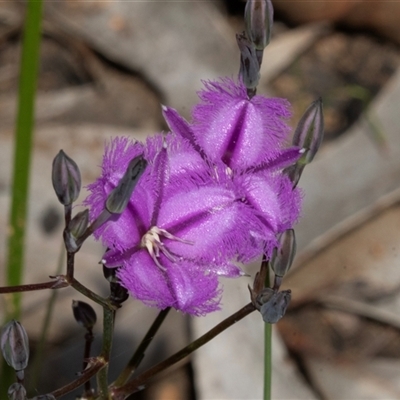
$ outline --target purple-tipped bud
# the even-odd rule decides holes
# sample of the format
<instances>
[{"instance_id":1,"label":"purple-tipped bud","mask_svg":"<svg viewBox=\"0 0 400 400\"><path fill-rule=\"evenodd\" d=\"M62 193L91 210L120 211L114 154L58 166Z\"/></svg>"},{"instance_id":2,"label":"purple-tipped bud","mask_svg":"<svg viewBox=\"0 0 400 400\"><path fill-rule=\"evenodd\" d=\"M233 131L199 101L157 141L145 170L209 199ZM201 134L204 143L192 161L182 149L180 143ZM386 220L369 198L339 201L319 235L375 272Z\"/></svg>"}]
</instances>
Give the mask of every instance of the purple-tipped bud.
<instances>
[{"instance_id":1,"label":"purple-tipped bud","mask_svg":"<svg viewBox=\"0 0 400 400\"><path fill-rule=\"evenodd\" d=\"M55 396L54 396L50 394L44 394L46 395L42 395L36 396L30 400L56 400Z\"/></svg>"},{"instance_id":2,"label":"purple-tipped bud","mask_svg":"<svg viewBox=\"0 0 400 400\"><path fill-rule=\"evenodd\" d=\"M255 89L259 82L260 76L259 69L260 71L260 66L259 62L254 45L243 35L236 35L237 42L240 50L241 55L240 62L240 68L239 75L247 89Z\"/></svg>"},{"instance_id":3,"label":"purple-tipped bud","mask_svg":"<svg viewBox=\"0 0 400 400\"><path fill-rule=\"evenodd\" d=\"M288 272L292 264L294 257L296 253L296 242L295 233L293 229L288 229L281 234L278 239L279 244L279 248L275 248L274 254L271 265L274 272L276 276L283 277Z\"/></svg>"},{"instance_id":4,"label":"purple-tipped bud","mask_svg":"<svg viewBox=\"0 0 400 400\"><path fill-rule=\"evenodd\" d=\"M17 320L12 320L3 327L1 334L1 350L4 358L8 365L16 371L24 370L28 364L29 356L29 342L27 334L22 325Z\"/></svg>"},{"instance_id":5,"label":"purple-tipped bud","mask_svg":"<svg viewBox=\"0 0 400 400\"><path fill-rule=\"evenodd\" d=\"M324 128L323 107L322 100L320 97L309 106L301 118L295 131L293 138L293 145L310 150L302 157L304 164L310 163L313 159L319 148L322 142L324 134Z\"/></svg>"},{"instance_id":6,"label":"purple-tipped bud","mask_svg":"<svg viewBox=\"0 0 400 400\"><path fill-rule=\"evenodd\" d=\"M52 179L53 187L60 202L65 206L70 205L78 198L81 187L81 177L79 169L76 163L61 150L54 159L52 169Z\"/></svg>"},{"instance_id":7,"label":"purple-tipped bud","mask_svg":"<svg viewBox=\"0 0 400 400\"><path fill-rule=\"evenodd\" d=\"M77 301L73 300L72 305L73 313L76 321L87 330L91 330L95 324L97 320L96 314L94 310L90 305L86 303L81 301Z\"/></svg>"},{"instance_id":8,"label":"purple-tipped bud","mask_svg":"<svg viewBox=\"0 0 400 400\"><path fill-rule=\"evenodd\" d=\"M245 9L245 27L248 38L254 45L256 50L263 50L269 44L271 37L273 22L273 7L270 0L248 0Z\"/></svg>"},{"instance_id":9,"label":"purple-tipped bud","mask_svg":"<svg viewBox=\"0 0 400 400\"><path fill-rule=\"evenodd\" d=\"M263 317L264 322L272 324L278 322L284 315L290 302L291 298L291 291L289 290L278 292L275 291L270 288L264 288L257 297L258 308Z\"/></svg>"},{"instance_id":10,"label":"purple-tipped bud","mask_svg":"<svg viewBox=\"0 0 400 400\"><path fill-rule=\"evenodd\" d=\"M126 171L116 188L113 189L107 199L106 204L106 208L110 213L117 214L121 214L125 209L128 203L134 189L145 169L147 165L147 161L140 155L131 160L128 166Z\"/></svg>"},{"instance_id":11,"label":"purple-tipped bud","mask_svg":"<svg viewBox=\"0 0 400 400\"><path fill-rule=\"evenodd\" d=\"M20 383L13 383L9 388L7 393L8 397L9 400L26 400L27 398L26 394L26 390L22 384Z\"/></svg>"}]
</instances>

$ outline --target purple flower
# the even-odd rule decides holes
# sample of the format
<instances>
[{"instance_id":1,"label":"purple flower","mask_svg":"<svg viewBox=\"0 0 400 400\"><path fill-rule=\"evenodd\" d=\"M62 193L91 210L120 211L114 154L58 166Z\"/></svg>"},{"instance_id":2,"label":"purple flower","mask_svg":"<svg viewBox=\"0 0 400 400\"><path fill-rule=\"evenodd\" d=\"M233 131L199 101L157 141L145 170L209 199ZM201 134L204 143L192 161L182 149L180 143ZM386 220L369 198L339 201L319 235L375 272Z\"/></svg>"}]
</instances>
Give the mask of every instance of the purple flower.
<instances>
[{"instance_id":1,"label":"purple flower","mask_svg":"<svg viewBox=\"0 0 400 400\"><path fill-rule=\"evenodd\" d=\"M263 226L262 233L262 239L264 243L263 253L270 257L274 248L279 246L277 238L277 235L292 227L297 221L300 216L302 195L298 188L293 189L292 183L288 177L281 173L275 173L267 169L261 171L241 174L233 177L234 184L237 190L241 195L242 201L251 207L253 211Z\"/></svg>"},{"instance_id":2,"label":"purple flower","mask_svg":"<svg viewBox=\"0 0 400 400\"><path fill-rule=\"evenodd\" d=\"M109 267L119 267L117 274L121 284L136 298L148 305L160 308L172 307L194 315L201 315L218 309L221 291L218 282L218 276L238 277L242 275L241 270L230 261L235 258L247 260L260 253L260 234L262 226L249 206L238 200L231 181L223 177L216 181L209 166L187 141L175 135L158 135L148 140L145 145L122 138L114 139L107 148L102 165L102 176L87 188L92 192L85 202L90 208L91 220L95 219L102 211L108 195L118 183L131 159L143 153L149 165L140 179L124 212L112 218L95 232L95 237L100 238L108 250L104 256L104 264Z\"/></svg>"},{"instance_id":3,"label":"purple flower","mask_svg":"<svg viewBox=\"0 0 400 400\"><path fill-rule=\"evenodd\" d=\"M218 276L237 277L244 273L233 262L247 262L263 254L271 257L273 249L279 245L277 236L292 227L299 217L301 202L301 193L282 170L292 165L302 156L303 150L298 147L284 148L289 129L284 120L290 116L288 103L281 99L268 99L261 96L248 97L244 84L225 79L219 82L207 82L205 90L200 92L201 103L193 109L193 123L190 124L171 108L163 107L163 114L173 134L157 135L143 144L123 138L114 139L107 148L103 161L101 177L88 187L92 194L86 199L92 221L103 211L107 197L118 184L131 160L142 155L148 165L136 186L125 210L119 215L115 215L96 231L95 235L108 249L102 260L107 267L116 268L119 281L133 296L148 305L163 309L169 306L194 315L203 315L219 308L221 290L218 281Z\"/></svg>"},{"instance_id":4,"label":"purple flower","mask_svg":"<svg viewBox=\"0 0 400 400\"><path fill-rule=\"evenodd\" d=\"M273 250L278 244L277 235L292 227L299 218L301 206L301 192L294 188L288 176L282 172L284 168L294 164L302 155L304 150L297 147L284 148L283 144L288 132L288 128L281 118L289 116L288 105L284 99L268 99L258 95L249 100L242 82L237 84L230 80L226 79L221 82L207 82L206 89L199 94L204 102L193 109L194 123L189 125L174 109L163 107L163 114L171 130L188 141L201 157L212 164L215 172L214 176L217 181L229 180L238 199L249 207L262 226L261 232L257 229L258 239L262 241L263 252L269 257ZM244 245L249 246L248 240Z\"/></svg>"},{"instance_id":5,"label":"purple flower","mask_svg":"<svg viewBox=\"0 0 400 400\"><path fill-rule=\"evenodd\" d=\"M284 121L291 116L290 105L285 99L267 98L257 95L249 99L246 88L242 82L236 83L230 79L226 78L218 82L205 82L205 89L199 92L199 96L202 102L193 108L193 123L192 128L194 140L210 160L214 162L221 160L232 170L249 168L267 162L276 157L280 153L282 145L291 130Z\"/></svg>"}]
</instances>

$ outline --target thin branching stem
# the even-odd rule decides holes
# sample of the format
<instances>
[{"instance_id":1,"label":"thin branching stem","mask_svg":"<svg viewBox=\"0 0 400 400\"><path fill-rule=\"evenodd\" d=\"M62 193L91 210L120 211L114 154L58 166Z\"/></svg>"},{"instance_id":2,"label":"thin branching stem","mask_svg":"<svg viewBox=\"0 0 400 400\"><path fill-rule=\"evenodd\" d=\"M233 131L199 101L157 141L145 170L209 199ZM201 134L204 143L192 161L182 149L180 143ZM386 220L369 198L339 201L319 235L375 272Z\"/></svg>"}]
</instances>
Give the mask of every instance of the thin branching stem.
<instances>
[{"instance_id":1,"label":"thin branching stem","mask_svg":"<svg viewBox=\"0 0 400 400\"><path fill-rule=\"evenodd\" d=\"M81 373L77 379L62 387L50 393L57 399L69 393L77 388L81 386L90 379L102 368L108 363L101 357L98 357L90 359L88 368Z\"/></svg>"},{"instance_id":2,"label":"thin branching stem","mask_svg":"<svg viewBox=\"0 0 400 400\"><path fill-rule=\"evenodd\" d=\"M114 310L118 307L114 305L108 300L98 295L83 285L77 280L73 277L70 281L67 276L62 275L58 275L52 280L47 282L4 287L0 287L0 294L22 292L33 291L47 289L59 289L71 286L85 296L104 307Z\"/></svg>"},{"instance_id":3,"label":"thin branching stem","mask_svg":"<svg viewBox=\"0 0 400 400\"><path fill-rule=\"evenodd\" d=\"M126 384L118 388L113 388L111 392L113 400L124 400L126 396L139 390L143 389L146 383L157 374L163 371L183 359L231 326L251 313L257 308L251 303L249 303L241 309L224 320L208 332L170 357L144 372Z\"/></svg>"},{"instance_id":4,"label":"thin branching stem","mask_svg":"<svg viewBox=\"0 0 400 400\"><path fill-rule=\"evenodd\" d=\"M146 350L152 341L162 324L169 312L171 308L170 307L160 311L153 323L144 337L130 360L125 368L114 383L113 386L117 387L121 386L126 383L138 367L144 357Z\"/></svg>"},{"instance_id":5,"label":"thin branching stem","mask_svg":"<svg viewBox=\"0 0 400 400\"><path fill-rule=\"evenodd\" d=\"M113 305L109 300L98 295L83 285L77 280L73 277L71 281L70 280L70 285L85 296L103 307L112 310L116 310L117 306Z\"/></svg>"},{"instance_id":6,"label":"thin branching stem","mask_svg":"<svg viewBox=\"0 0 400 400\"><path fill-rule=\"evenodd\" d=\"M11 293L24 292L40 290L47 289L57 289L69 286L68 282L65 280L61 282L58 280L59 276L58 278L57 276L57 280L54 280L46 282L33 284L29 284L13 286L4 287L0 287L0 294Z\"/></svg>"}]
</instances>

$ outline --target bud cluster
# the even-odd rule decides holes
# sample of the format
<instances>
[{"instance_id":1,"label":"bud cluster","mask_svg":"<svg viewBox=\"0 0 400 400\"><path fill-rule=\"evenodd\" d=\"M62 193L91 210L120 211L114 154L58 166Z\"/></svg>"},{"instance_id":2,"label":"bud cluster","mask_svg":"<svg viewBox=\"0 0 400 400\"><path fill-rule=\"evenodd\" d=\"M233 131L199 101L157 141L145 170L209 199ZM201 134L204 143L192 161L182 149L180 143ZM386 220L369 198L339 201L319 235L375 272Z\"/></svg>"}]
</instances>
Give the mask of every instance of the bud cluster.
<instances>
[{"instance_id":1,"label":"bud cluster","mask_svg":"<svg viewBox=\"0 0 400 400\"><path fill-rule=\"evenodd\" d=\"M280 234L278 240L278 245L274 250L272 257L269 261L265 260L262 265L260 273L256 275L253 288L249 288L253 305L259 310L263 317L264 322L272 324L278 322L284 315L291 299L291 291L287 290L279 291L283 278L289 270L292 264L296 251L296 244L295 233L293 229L289 229ZM273 284L271 288L269 285L269 278L273 273Z\"/></svg>"},{"instance_id":2,"label":"bud cluster","mask_svg":"<svg viewBox=\"0 0 400 400\"><path fill-rule=\"evenodd\" d=\"M240 60L240 68L239 75L247 89L249 97L255 96L257 86L260 78L260 71L264 50L270 41L271 37L273 22L273 8L270 0L248 0L245 9L245 32L237 36L237 41L241 55Z\"/></svg>"}]
</instances>

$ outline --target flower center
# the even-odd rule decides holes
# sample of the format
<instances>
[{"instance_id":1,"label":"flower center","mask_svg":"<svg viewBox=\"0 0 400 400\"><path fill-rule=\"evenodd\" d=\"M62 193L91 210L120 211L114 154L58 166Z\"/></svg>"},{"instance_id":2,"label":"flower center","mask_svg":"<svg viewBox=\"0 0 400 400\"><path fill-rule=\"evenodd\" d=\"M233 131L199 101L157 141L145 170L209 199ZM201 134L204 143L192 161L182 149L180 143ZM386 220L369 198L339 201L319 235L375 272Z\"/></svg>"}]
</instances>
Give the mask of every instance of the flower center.
<instances>
[{"instance_id":1,"label":"flower center","mask_svg":"<svg viewBox=\"0 0 400 400\"><path fill-rule=\"evenodd\" d=\"M153 226L142 238L140 244L142 248L146 248L149 254L152 258L155 263L161 270L166 271L166 267L162 266L159 260L161 253L171 261L175 263L178 259L177 256L171 253L167 248L161 241L162 237L184 243L193 245L193 242L178 238L167 231L156 226Z\"/></svg>"}]
</instances>

